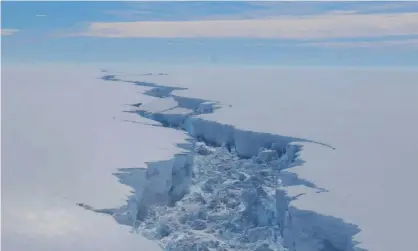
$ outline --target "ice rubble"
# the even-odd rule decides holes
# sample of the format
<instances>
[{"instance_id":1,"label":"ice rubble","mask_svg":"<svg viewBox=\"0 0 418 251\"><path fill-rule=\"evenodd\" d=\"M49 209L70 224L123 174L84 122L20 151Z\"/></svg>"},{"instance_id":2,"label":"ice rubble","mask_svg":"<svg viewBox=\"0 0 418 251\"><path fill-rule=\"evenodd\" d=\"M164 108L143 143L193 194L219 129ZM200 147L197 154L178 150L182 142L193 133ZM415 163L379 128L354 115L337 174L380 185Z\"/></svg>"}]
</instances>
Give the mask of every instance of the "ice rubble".
<instances>
[{"instance_id":1,"label":"ice rubble","mask_svg":"<svg viewBox=\"0 0 418 251\"><path fill-rule=\"evenodd\" d=\"M170 93L177 88L134 81L123 81L152 88L144 93L157 98L153 103L136 106L131 111L150 119L160 122L162 126L187 131L191 137L189 143L178 145L185 151L169 160L147 163L147 169L122 169L116 175L121 182L133 188L133 194L121 208L113 209L94 209L83 204L79 204L87 209L112 215L120 224L129 225L151 239L156 239L167 250L173 251L188 250L252 250L263 251L280 250L303 251L348 251L357 250L352 237L360 231L357 226L347 223L340 219L295 208L289 204L303 194L292 197L286 193L285 187L304 185L322 192L326 191L284 170L303 163L298 154L302 147L296 143L307 140L266 133L247 131L206 119L202 115L220 108L218 103L200 99L176 96ZM106 75L103 80L122 81L111 75ZM160 92L164 95L154 95Z\"/></svg>"}]
</instances>

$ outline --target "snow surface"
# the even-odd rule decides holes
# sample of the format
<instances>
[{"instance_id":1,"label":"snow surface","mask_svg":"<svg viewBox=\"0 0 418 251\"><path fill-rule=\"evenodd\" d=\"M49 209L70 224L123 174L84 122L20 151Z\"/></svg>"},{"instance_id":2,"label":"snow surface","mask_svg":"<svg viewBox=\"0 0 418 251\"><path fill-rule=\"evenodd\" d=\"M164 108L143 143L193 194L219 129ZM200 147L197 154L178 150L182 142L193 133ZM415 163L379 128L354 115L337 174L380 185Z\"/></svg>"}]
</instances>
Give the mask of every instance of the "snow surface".
<instances>
[{"instance_id":1,"label":"snow surface","mask_svg":"<svg viewBox=\"0 0 418 251\"><path fill-rule=\"evenodd\" d=\"M9 69L3 72L2 86L3 96L2 124L3 130L2 169L3 211L8 219L2 225L3 236L12 250L29 241L35 232L43 233L35 246L40 250L55 243L69 248L76 243L81 250L102 245L111 250L115 239L125 250L152 244L140 235L156 241L167 250L249 250L347 251L364 249L371 251L414 250L417 220L418 202L413 193L417 190L418 114L418 87L412 81L418 77L417 71L406 70L338 69L279 69L275 68L164 70L168 75L149 76L126 74L108 75L99 80L96 72L74 71L67 70L29 69ZM214 113L202 114L202 107L214 100ZM52 229L66 229L60 239L46 234ZM124 241L132 238L126 225L141 233L134 242ZM110 224L108 213L121 225ZM84 224L92 230L84 232ZM142 103L134 107L123 105ZM82 207L97 212L82 211Z\"/></svg>"},{"instance_id":2,"label":"snow surface","mask_svg":"<svg viewBox=\"0 0 418 251\"><path fill-rule=\"evenodd\" d=\"M157 244L142 237L130 233L130 228L115 224L114 220L103 215L93 215L75 204L82 202L98 207L112 207L122 205L131 193L130 188L119 183L113 174L118 172L118 168L146 167L145 162L169 158L181 151L175 144L183 142L186 137L183 132L143 125L144 119L136 115L123 112L131 102L137 101L140 97L135 87L129 84L118 85L100 80L97 70L91 72L80 67L71 69L59 68L14 68L2 68L2 250L138 250L139 246L147 250L160 250Z\"/></svg>"}]
</instances>

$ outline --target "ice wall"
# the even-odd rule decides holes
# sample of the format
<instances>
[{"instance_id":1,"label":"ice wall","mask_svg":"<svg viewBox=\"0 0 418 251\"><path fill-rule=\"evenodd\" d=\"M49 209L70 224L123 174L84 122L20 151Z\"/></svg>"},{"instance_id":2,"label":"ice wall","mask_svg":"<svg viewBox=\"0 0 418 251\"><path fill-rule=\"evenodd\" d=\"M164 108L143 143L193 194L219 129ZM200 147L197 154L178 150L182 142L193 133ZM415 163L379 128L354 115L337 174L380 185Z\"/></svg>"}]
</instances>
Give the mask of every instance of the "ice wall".
<instances>
[{"instance_id":1,"label":"ice wall","mask_svg":"<svg viewBox=\"0 0 418 251\"><path fill-rule=\"evenodd\" d=\"M356 245L351 238L360 231L358 227L335 217L320 215L314 212L301 210L290 205L291 201L298 198L286 195L284 187L295 185L304 185L322 192L327 191L282 170L303 163L298 154L301 148L296 142L312 142L308 140L266 133L243 130L202 117L201 113L214 112L219 108L218 103L196 98L183 97L172 95L173 87L167 87L145 82L127 81L108 75L103 80L128 82L152 88L143 94L159 98L151 103L139 106L133 105L133 111L146 118L160 122L162 126L186 131L190 136L189 143L179 145L185 151L169 160L147 163L147 169L124 169L119 173L115 174L121 182L134 188L133 194L128 200L126 205L118 209L92 210L113 215L118 222L138 228L142 224L150 224L153 231L148 232L148 237L161 240L167 248L179 245L185 247L179 244L188 238L189 242L199 242L197 235L191 238L189 233L176 223L166 223L173 221L166 219L165 223L161 222L168 210L178 210L177 215L184 210L211 211L212 209L201 205L189 196L197 193L203 201L219 187L225 188L225 184L209 185L211 191L204 193L207 185L199 186L195 184L210 184L211 180L230 177L224 181L229 185L235 185L234 190L241 194L234 208L227 201L220 202L227 211L239 216L234 218L234 223L226 216L209 215L203 219L195 218L193 224L200 224L196 230L205 230L216 239L236 240L237 234L250 240L247 246L229 241L213 250L221 250L222 245L227 245L228 250L276 250L307 251L356 251ZM263 242L259 242L257 234L270 231L272 238ZM185 231L186 239L172 236L170 228L175 228L179 231ZM161 217L152 218L162 207L165 213ZM202 250L212 250L205 244L201 244ZM206 161L204 165L195 164L196 156L198 161ZM177 250L197 250L195 245L189 248ZM216 149L228 149L215 155ZM219 225L224 226L219 232L214 231ZM231 171L230 165L240 166ZM196 173L205 173L197 178ZM178 205L187 205L186 209ZM210 169L202 172L202 168ZM152 207L153 214L148 210ZM213 169L217 175L213 176ZM155 231L154 224L158 225ZM207 227L212 224L217 226ZM155 95L156 92L163 95Z\"/></svg>"}]
</instances>

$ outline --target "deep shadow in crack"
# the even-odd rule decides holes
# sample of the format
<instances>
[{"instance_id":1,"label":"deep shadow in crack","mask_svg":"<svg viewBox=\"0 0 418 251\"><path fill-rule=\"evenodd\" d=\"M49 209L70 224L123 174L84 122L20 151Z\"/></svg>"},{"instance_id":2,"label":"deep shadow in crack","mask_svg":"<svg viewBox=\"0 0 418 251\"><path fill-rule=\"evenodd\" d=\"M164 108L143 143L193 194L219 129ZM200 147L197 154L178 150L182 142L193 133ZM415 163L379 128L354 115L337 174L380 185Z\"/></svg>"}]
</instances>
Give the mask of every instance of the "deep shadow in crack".
<instances>
[{"instance_id":1,"label":"deep shadow in crack","mask_svg":"<svg viewBox=\"0 0 418 251\"><path fill-rule=\"evenodd\" d=\"M140 81L136 81L124 80L116 77L116 75L105 75L100 78L106 81L112 81L130 83L134 84L138 86L147 87L151 87L151 89L141 93L148 96L163 98L172 97L178 103L177 107L188 109L190 109L194 111L198 108L200 104L207 102L211 102L218 105L220 104L219 102L197 98L184 97L172 94L173 91L178 90L187 90L188 88L159 85L154 83ZM291 137L281 136L283 139L287 138L289 142L306 142L318 144L335 150L335 148L328 144L316 141L306 139ZM138 110L138 114L144 117L146 111ZM213 110L208 113L212 113L221 108L216 106L215 106ZM192 116L196 115L194 112ZM269 134L268 132L264 134Z\"/></svg>"},{"instance_id":2,"label":"deep shadow in crack","mask_svg":"<svg viewBox=\"0 0 418 251\"><path fill-rule=\"evenodd\" d=\"M142 81L137 81L125 80L117 78L116 75L105 75L99 78L106 81L113 81L129 83L134 84L138 86L146 87L159 88L159 89L167 91L170 95L172 91L177 90L187 90L187 88L177 87L175 87L160 85L154 83Z\"/></svg>"},{"instance_id":3,"label":"deep shadow in crack","mask_svg":"<svg viewBox=\"0 0 418 251\"><path fill-rule=\"evenodd\" d=\"M291 242L302 243L299 239L303 239L303 236L311 236L315 237L314 242L310 243L313 246L318 246L320 251L348 251L359 250L355 247L360 243L354 241L352 237L358 234L361 230L358 225L345 222L343 219L326 215L322 215L312 211L298 209L292 206L289 209L292 221L292 229L285 229L285 241L288 241L287 246L292 246ZM298 250L297 246L294 250Z\"/></svg>"}]
</instances>

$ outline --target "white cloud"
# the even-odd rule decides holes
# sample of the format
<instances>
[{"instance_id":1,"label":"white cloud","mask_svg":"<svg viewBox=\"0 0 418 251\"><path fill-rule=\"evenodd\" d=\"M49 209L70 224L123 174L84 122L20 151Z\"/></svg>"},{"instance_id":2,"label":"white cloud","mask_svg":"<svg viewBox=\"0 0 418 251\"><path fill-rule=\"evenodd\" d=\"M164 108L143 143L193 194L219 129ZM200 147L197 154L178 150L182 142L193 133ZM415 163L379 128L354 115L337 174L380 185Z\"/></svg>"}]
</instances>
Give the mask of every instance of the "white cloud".
<instances>
[{"instance_id":1,"label":"white cloud","mask_svg":"<svg viewBox=\"0 0 418 251\"><path fill-rule=\"evenodd\" d=\"M36 17L46 17L48 15L42 14L37 14Z\"/></svg>"},{"instance_id":2,"label":"white cloud","mask_svg":"<svg viewBox=\"0 0 418 251\"><path fill-rule=\"evenodd\" d=\"M94 22L90 24L87 30L74 35L84 36L105 37L164 37L169 38L180 37L184 38L191 37L236 37L261 38L317 39L332 38L369 37L387 36L394 35L418 35L418 13L374 14L346 14L336 13L330 14L311 16L297 17L287 17L267 19L218 20L180 21L147 21L125 22Z\"/></svg>"},{"instance_id":3,"label":"white cloud","mask_svg":"<svg viewBox=\"0 0 418 251\"><path fill-rule=\"evenodd\" d=\"M411 48L418 49L418 38L411 39L394 40L372 41L363 41L341 42L316 42L302 43L299 45L304 46L325 47L346 48L382 48L392 47Z\"/></svg>"},{"instance_id":4,"label":"white cloud","mask_svg":"<svg viewBox=\"0 0 418 251\"><path fill-rule=\"evenodd\" d=\"M0 29L1 33L1 36L9 36L14 34L20 31L17 29Z\"/></svg>"}]
</instances>

